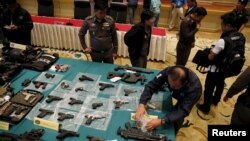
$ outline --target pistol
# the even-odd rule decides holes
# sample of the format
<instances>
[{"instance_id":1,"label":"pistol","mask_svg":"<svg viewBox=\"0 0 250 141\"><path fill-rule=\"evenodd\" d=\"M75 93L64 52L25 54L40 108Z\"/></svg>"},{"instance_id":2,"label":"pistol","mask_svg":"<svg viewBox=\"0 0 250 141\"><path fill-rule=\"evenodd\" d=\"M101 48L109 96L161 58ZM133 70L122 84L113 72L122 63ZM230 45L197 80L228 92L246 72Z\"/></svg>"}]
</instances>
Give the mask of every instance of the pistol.
<instances>
[{"instance_id":1,"label":"pistol","mask_svg":"<svg viewBox=\"0 0 250 141\"><path fill-rule=\"evenodd\" d=\"M57 120L60 121L64 121L66 119L73 119L74 117L74 115L62 113L58 113L59 116Z\"/></svg>"},{"instance_id":2,"label":"pistol","mask_svg":"<svg viewBox=\"0 0 250 141\"><path fill-rule=\"evenodd\" d=\"M55 74L52 74L46 73L45 76L47 79L51 79L49 78L53 79L55 76Z\"/></svg>"},{"instance_id":3,"label":"pistol","mask_svg":"<svg viewBox=\"0 0 250 141\"><path fill-rule=\"evenodd\" d=\"M44 109L39 109L40 112L37 117L40 118L42 118L46 116L46 115L50 115L54 113L53 111Z\"/></svg>"},{"instance_id":4,"label":"pistol","mask_svg":"<svg viewBox=\"0 0 250 141\"><path fill-rule=\"evenodd\" d=\"M81 77L79 77L79 81L83 81L87 80L88 81L93 81L95 80L91 78L86 76L87 75L81 75Z\"/></svg>"},{"instance_id":5,"label":"pistol","mask_svg":"<svg viewBox=\"0 0 250 141\"><path fill-rule=\"evenodd\" d=\"M79 137L79 133L73 131L63 130L65 129L60 129L59 131L59 135L55 138L62 140L66 138L67 137Z\"/></svg>"},{"instance_id":6,"label":"pistol","mask_svg":"<svg viewBox=\"0 0 250 141\"><path fill-rule=\"evenodd\" d=\"M128 96L133 93L138 92L136 90L128 89L124 89L124 94L125 92L124 96Z\"/></svg>"},{"instance_id":7,"label":"pistol","mask_svg":"<svg viewBox=\"0 0 250 141\"><path fill-rule=\"evenodd\" d=\"M115 104L115 109L119 109L123 104L128 104L130 102L128 101L115 100L115 101L112 102Z\"/></svg>"},{"instance_id":8,"label":"pistol","mask_svg":"<svg viewBox=\"0 0 250 141\"><path fill-rule=\"evenodd\" d=\"M75 99L76 98L70 98L70 102L68 104L72 105L77 104L83 104L83 101Z\"/></svg>"},{"instance_id":9,"label":"pistol","mask_svg":"<svg viewBox=\"0 0 250 141\"><path fill-rule=\"evenodd\" d=\"M106 89L107 88L116 87L112 84L100 83L99 84L100 88L98 88L102 91Z\"/></svg>"},{"instance_id":10,"label":"pistol","mask_svg":"<svg viewBox=\"0 0 250 141\"><path fill-rule=\"evenodd\" d=\"M94 115L85 115L85 119L86 117L87 119L85 123L85 125L89 125L94 121L98 119L101 119L106 117Z\"/></svg>"},{"instance_id":11,"label":"pistol","mask_svg":"<svg viewBox=\"0 0 250 141\"><path fill-rule=\"evenodd\" d=\"M63 98L55 96L49 95L46 101L46 103L50 103L54 101L59 101L63 99Z\"/></svg>"},{"instance_id":12,"label":"pistol","mask_svg":"<svg viewBox=\"0 0 250 141\"><path fill-rule=\"evenodd\" d=\"M103 103L93 103L92 105L92 109L97 109L99 107L103 106Z\"/></svg>"}]
</instances>

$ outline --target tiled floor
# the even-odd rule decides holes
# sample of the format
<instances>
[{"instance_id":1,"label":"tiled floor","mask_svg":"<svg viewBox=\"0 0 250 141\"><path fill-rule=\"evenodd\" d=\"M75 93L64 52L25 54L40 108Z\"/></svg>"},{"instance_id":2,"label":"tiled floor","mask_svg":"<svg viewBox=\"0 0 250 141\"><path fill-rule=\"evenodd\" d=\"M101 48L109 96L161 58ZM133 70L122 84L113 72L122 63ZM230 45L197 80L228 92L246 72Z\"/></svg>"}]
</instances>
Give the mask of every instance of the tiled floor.
<instances>
[{"instance_id":1,"label":"tiled floor","mask_svg":"<svg viewBox=\"0 0 250 141\"><path fill-rule=\"evenodd\" d=\"M192 123L190 127L182 128L178 133L176 137L177 141L207 141L207 124L229 124L231 118L231 114L235 103L237 99L236 95L226 103L224 102L220 102L217 107L212 107L211 111L210 111L209 115L203 117L208 120L203 120L197 116L197 109L194 105L191 114L185 119ZM198 50L209 46L217 41L220 37L220 33L197 32L196 45L192 50L187 67L191 69L196 72L200 79L204 87L205 75L200 73L195 70L196 66L191 61L194 55ZM161 70L167 66L171 66L175 64L175 51L177 40L176 35L177 31L173 31L168 34L167 54L167 58L165 62L156 62L148 61L148 68L153 69ZM250 28L245 28L243 32L246 37L247 41L246 47L246 51L245 55L247 59L244 69L250 64ZM79 59L80 58L86 58L77 56L82 53L78 53L68 52L63 51L59 54L64 57L75 58ZM130 64L129 58L118 58L115 62L115 64L125 65L126 64ZM223 96L227 91L236 77L226 79L226 85ZM200 102L204 101L202 96L199 101Z\"/></svg>"}]
</instances>

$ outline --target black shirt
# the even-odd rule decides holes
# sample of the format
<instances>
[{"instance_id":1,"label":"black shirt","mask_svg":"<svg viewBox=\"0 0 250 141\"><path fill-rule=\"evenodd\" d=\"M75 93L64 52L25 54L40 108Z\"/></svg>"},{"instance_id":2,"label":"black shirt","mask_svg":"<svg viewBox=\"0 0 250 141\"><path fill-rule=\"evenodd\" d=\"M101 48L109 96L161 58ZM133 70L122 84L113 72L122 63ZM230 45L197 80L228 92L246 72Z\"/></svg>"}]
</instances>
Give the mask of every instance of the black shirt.
<instances>
[{"instance_id":1,"label":"black shirt","mask_svg":"<svg viewBox=\"0 0 250 141\"><path fill-rule=\"evenodd\" d=\"M185 17L193 13L197 8L197 6L192 6L194 7L189 7L186 11L184 17Z\"/></svg>"},{"instance_id":2,"label":"black shirt","mask_svg":"<svg viewBox=\"0 0 250 141\"><path fill-rule=\"evenodd\" d=\"M242 25L247 23L249 19L249 14L247 10L245 8L243 11L239 12L238 13L237 9L233 9L235 10L231 11L237 15L237 25L236 26L238 31Z\"/></svg>"},{"instance_id":3,"label":"black shirt","mask_svg":"<svg viewBox=\"0 0 250 141\"><path fill-rule=\"evenodd\" d=\"M3 15L3 26L8 26L12 24L16 25L17 26L17 30L10 30L3 28L5 37L6 37L12 42L18 43L21 44L30 45L31 43L31 31L33 27L33 22L31 16L28 12L19 5L14 14L9 10L5 11Z\"/></svg>"},{"instance_id":4,"label":"black shirt","mask_svg":"<svg viewBox=\"0 0 250 141\"><path fill-rule=\"evenodd\" d=\"M179 36L179 42L187 46L191 46L195 41L195 33L198 31L196 22L192 19L190 15L186 17L182 20L180 27Z\"/></svg>"},{"instance_id":5,"label":"black shirt","mask_svg":"<svg viewBox=\"0 0 250 141\"><path fill-rule=\"evenodd\" d=\"M180 119L186 117L184 116L188 116L191 111L191 110L194 105L199 99L202 93L202 88L201 83L199 79L195 73L185 67L179 66L180 67L184 69L187 74L187 83L184 87L179 90L174 90L170 89L173 98L177 99L177 103L174 108L170 113L166 115L165 119L166 123L170 123L175 122ZM161 89L163 85L167 84L168 86L168 74L171 68L174 68L172 67L168 67L162 71L151 81L146 85L144 90L140 98L140 103L145 105L151 98L154 93Z\"/></svg>"}]
</instances>

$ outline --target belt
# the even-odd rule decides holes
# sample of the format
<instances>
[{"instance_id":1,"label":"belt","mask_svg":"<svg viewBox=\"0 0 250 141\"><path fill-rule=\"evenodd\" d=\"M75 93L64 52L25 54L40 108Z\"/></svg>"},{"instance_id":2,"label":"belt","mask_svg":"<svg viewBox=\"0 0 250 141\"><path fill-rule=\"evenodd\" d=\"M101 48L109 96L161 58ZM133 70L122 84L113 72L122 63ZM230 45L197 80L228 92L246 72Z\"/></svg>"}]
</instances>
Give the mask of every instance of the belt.
<instances>
[{"instance_id":1,"label":"belt","mask_svg":"<svg viewBox=\"0 0 250 141\"><path fill-rule=\"evenodd\" d=\"M113 49L111 48L106 50L99 51L92 49L92 52L99 53L101 53L102 54L107 52L111 50L110 49Z\"/></svg>"}]
</instances>

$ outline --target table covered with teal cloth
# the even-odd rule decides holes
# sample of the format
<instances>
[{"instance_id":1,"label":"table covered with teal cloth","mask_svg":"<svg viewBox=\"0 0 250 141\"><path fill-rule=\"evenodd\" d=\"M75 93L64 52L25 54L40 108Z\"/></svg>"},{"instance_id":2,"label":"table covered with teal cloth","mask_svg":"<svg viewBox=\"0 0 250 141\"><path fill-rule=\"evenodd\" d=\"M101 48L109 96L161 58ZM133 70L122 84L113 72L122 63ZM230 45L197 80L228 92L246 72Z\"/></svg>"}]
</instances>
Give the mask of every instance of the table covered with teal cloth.
<instances>
[{"instance_id":1,"label":"table covered with teal cloth","mask_svg":"<svg viewBox=\"0 0 250 141\"><path fill-rule=\"evenodd\" d=\"M79 137L71 137L64 139L67 141L87 141L86 136L89 135L98 137L103 138L109 140L116 140L121 141L126 140L117 134L117 129L120 127L125 128L124 126L126 122L134 123L130 119L130 114L136 111L125 111L113 110L111 119L106 131L89 128L81 125L78 131L80 135ZM67 72L63 73L59 73L64 75L63 80L67 80L72 81L75 76L80 72L101 75L101 81L110 82L110 81L107 77L108 72L113 72L116 65L91 62L86 61L82 60L77 60L71 59L61 58L55 63L62 64L69 64L70 68ZM16 93L24 88L20 85L25 79L30 78L34 80L39 76L40 72L24 69L17 77L13 79L12 85L14 88L15 93ZM18 134L24 133L25 131L29 131L33 129L37 129L42 128L33 124L33 121L29 120L25 118L19 123L17 125L13 125L8 132ZM164 105L162 112L149 111L149 114L157 115L161 117L168 113L172 106L172 98L169 92L167 90L164 94L163 107ZM168 139L175 141L174 125L172 124L166 126L157 128L157 133L162 133L167 135ZM56 137L58 135L58 131L53 130L44 128L45 129L45 133L41 139L48 141L52 141L57 140ZM157 75L158 71L153 70L154 73L150 74L145 74L147 78L146 83L153 79L155 75ZM44 97L40 102L44 101L51 91L53 91L56 86L53 87L53 88L43 93ZM142 84L138 83L136 85L140 86ZM116 82L119 83L124 83L122 82ZM127 85L132 85L131 83Z\"/></svg>"}]
</instances>

